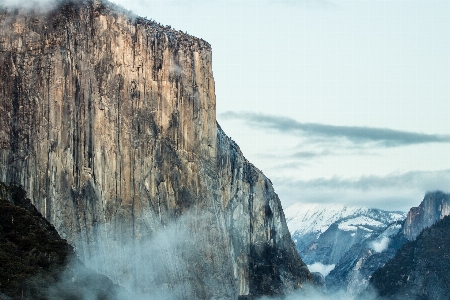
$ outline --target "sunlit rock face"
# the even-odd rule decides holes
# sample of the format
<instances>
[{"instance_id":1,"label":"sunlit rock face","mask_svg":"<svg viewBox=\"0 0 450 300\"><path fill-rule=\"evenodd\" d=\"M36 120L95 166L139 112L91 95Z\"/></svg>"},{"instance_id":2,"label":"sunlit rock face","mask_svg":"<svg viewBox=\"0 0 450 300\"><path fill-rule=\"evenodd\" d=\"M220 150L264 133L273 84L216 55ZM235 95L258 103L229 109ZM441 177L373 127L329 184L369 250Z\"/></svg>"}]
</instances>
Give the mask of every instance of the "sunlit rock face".
<instances>
[{"instance_id":1,"label":"sunlit rock face","mask_svg":"<svg viewBox=\"0 0 450 300\"><path fill-rule=\"evenodd\" d=\"M211 64L211 47L207 42L131 14L106 2L78 1L74 3L66 1L51 9L35 12L28 10L2 10L0 16L0 181L22 185L37 208L74 247L77 254L89 266L106 274L114 281L145 294L163 295L168 298L235 298L240 295L280 294L297 288L312 277L298 255L288 232L280 202L269 180L243 156L238 147L216 124L214 82Z\"/></svg>"}]
</instances>

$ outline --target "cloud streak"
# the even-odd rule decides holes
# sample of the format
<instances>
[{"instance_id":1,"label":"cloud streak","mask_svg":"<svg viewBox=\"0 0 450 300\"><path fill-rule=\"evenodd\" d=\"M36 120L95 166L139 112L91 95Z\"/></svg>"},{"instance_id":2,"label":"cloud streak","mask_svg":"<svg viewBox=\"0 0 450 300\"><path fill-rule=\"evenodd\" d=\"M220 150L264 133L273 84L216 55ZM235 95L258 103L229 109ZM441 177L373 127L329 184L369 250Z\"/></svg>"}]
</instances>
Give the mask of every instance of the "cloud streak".
<instances>
[{"instance_id":1,"label":"cloud streak","mask_svg":"<svg viewBox=\"0 0 450 300\"><path fill-rule=\"evenodd\" d=\"M413 206L417 206L423 198L425 192L439 190L446 192L450 192L450 169L435 171L414 171L403 173L394 173L383 176L373 175L367 175L356 178L346 178L335 176L327 178L316 178L308 180L298 180L280 177L271 178L281 199L284 199L283 206L286 207L296 202L311 203L345 203L351 206L364 206L389 210L396 210L407 211Z\"/></svg>"},{"instance_id":2,"label":"cloud streak","mask_svg":"<svg viewBox=\"0 0 450 300\"><path fill-rule=\"evenodd\" d=\"M307 180L290 180L284 181L284 185L294 186L298 188L311 189L344 190L358 190L362 191L373 190L397 188L404 188L413 186L422 188L425 190L433 190L441 188L450 188L450 168L449 170L431 171L413 171L399 174L395 173L384 176L372 175L364 175L358 178L354 179L343 178L336 176L329 178L318 178Z\"/></svg>"},{"instance_id":3,"label":"cloud streak","mask_svg":"<svg viewBox=\"0 0 450 300\"><path fill-rule=\"evenodd\" d=\"M312 150L310 151L297 151L292 153L284 154L274 154L262 153L258 155L259 157L264 158L277 159L275 158L284 159L304 159L320 157L326 156L330 155L335 154L327 150L316 151Z\"/></svg>"},{"instance_id":4,"label":"cloud streak","mask_svg":"<svg viewBox=\"0 0 450 300\"><path fill-rule=\"evenodd\" d=\"M237 112L229 111L224 113L220 114L220 118L227 120L241 120L248 126L281 132L290 134L295 136L312 138L345 139L355 144L363 144L374 143L379 146L386 147L394 147L418 144L435 143L450 143L450 135L425 134L421 133L395 130L386 128L363 127L351 126L339 126L314 123L302 123L287 117L262 114L247 112Z\"/></svg>"}]
</instances>

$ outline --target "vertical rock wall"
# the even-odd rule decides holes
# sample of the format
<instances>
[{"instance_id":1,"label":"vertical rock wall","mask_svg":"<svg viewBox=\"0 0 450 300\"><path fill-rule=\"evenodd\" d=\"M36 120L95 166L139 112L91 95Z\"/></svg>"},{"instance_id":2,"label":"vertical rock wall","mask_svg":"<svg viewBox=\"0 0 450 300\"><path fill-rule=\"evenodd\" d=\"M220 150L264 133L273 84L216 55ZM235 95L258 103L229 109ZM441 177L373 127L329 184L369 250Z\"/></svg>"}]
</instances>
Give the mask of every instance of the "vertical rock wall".
<instances>
[{"instance_id":1,"label":"vertical rock wall","mask_svg":"<svg viewBox=\"0 0 450 300\"><path fill-rule=\"evenodd\" d=\"M419 206L411 208L407 215L407 217L403 226L403 233L408 240L414 240L422 230L432 225L446 216L450 214L450 194L446 194L440 191L436 191L434 192L428 192Z\"/></svg>"},{"instance_id":2,"label":"vertical rock wall","mask_svg":"<svg viewBox=\"0 0 450 300\"><path fill-rule=\"evenodd\" d=\"M280 202L267 178L245 159L234 143L216 126L214 81L211 64L211 48L206 42L147 20L136 17L108 3L84 1L75 3L67 2L48 12L1 11L0 20L0 181L22 185L37 208L75 248L80 258L118 282L147 292L160 285L177 292L173 297L190 298L234 297L238 295L278 294L297 287L311 276L296 252L288 232ZM181 242L165 249L175 248L173 252L158 248L152 249L163 256L151 256L148 248L165 228L171 229L166 235ZM163 276L142 266L142 259L165 261ZM123 252L123 246L133 250Z\"/></svg>"},{"instance_id":3,"label":"vertical rock wall","mask_svg":"<svg viewBox=\"0 0 450 300\"><path fill-rule=\"evenodd\" d=\"M218 152L217 161L219 173L220 198L226 213L227 228L231 229L231 250L235 258L233 262L234 277L238 279L240 295L280 294L299 287L300 282L312 280L312 276L298 254L289 233L279 198L273 189L271 181L259 170L245 159L236 143L226 136L219 126L218 135ZM299 282L297 278L302 278Z\"/></svg>"}]
</instances>

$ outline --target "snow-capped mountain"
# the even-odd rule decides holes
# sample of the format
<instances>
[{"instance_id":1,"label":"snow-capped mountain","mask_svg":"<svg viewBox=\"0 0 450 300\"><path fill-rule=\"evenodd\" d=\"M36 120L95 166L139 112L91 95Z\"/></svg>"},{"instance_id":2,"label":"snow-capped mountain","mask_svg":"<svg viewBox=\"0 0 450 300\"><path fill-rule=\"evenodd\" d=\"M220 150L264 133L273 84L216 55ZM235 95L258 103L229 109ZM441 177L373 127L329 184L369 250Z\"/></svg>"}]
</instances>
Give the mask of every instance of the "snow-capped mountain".
<instances>
[{"instance_id":1,"label":"snow-capped mountain","mask_svg":"<svg viewBox=\"0 0 450 300\"><path fill-rule=\"evenodd\" d=\"M393 238L401 229L403 221L406 217L406 212L393 212L363 207L350 207L342 205L316 204L308 204L298 203L288 207L285 211L286 220L292 237L303 260L308 266L311 272L319 272L326 277L326 288L332 291L342 289L352 295L364 289L371 274L387 260L395 254L396 248L388 248Z\"/></svg>"},{"instance_id":2,"label":"snow-capped mountain","mask_svg":"<svg viewBox=\"0 0 450 300\"><path fill-rule=\"evenodd\" d=\"M296 203L285 210L286 221L292 236L301 236L306 234L317 233L318 237L328 229L332 224L337 222L339 229L346 231L356 231L358 226L369 227L373 226L378 227L385 227L389 224L395 221L405 219L406 215L404 212L390 212L377 209L372 209L364 207L349 207L344 205L332 204L310 204Z\"/></svg>"},{"instance_id":3,"label":"snow-capped mountain","mask_svg":"<svg viewBox=\"0 0 450 300\"><path fill-rule=\"evenodd\" d=\"M404 220L391 223L380 235L373 235L359 243L355 243L338 262L326 278L326 284L328 291L332 293L340 290L344 290L350 295L356 295L365 289L373 272L384 265L387 261L393 257L398 249L407 240L401 231Z\"/></svg>"},{"instance_id":4,"label":"snow-capped mountain","mask_svg":"<svg viewBox=\"0 0 450 300\"><path fill-rule=\"evenodd\" d=\"M396 221L405 219L406 215L404 212L391 212L382 210L363 207L350 207L342 205L316 204L309 204L297 203L285 209L285 214L288 226L292 237L302 258L308 265L321 264L324 266L330 266L337 263L355 243L362 243L365 239L378 237L390 224Z\"/></svg>"}]
</instances>

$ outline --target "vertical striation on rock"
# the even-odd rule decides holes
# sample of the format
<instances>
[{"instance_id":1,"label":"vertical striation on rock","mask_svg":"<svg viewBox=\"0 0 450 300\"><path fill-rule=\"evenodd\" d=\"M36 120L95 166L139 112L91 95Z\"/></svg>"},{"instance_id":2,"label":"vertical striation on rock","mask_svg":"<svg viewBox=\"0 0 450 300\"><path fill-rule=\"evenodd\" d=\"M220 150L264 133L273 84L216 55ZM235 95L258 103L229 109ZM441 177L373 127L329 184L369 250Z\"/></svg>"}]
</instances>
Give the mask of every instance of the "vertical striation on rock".
<instances>
[{"instance_id":1,"label":"vertical striation on rock","mask_svg":"<svg viewBox=\"0 0 450 300\"><path fill-rule=\"evenodd\" d=\"M289 233L280 201L272 186L271 181L259 170L245 159L236 143L224 134L218 125L218 158L219 180L221 189L223 205L228 214L227 219L227 228L231 228L231 241L232 251L236 259L233 263L234 274L239 280L239 295L282 294L284 290L291 291L298 287L299 282L296 278L312 280L312 276L298 254Z\"/></svg>"},{"instance_id":2,"label":"vertical striation on rock","mask_svg":"<svg viewBox=\"0 0 450 300\"><path fill-rule=\"evenodd\" d=\"M174 291L174 298L233 298L239 295L281 294L298 287L312 277L297 253L286 226L282 207L269 179L245 159L236 144L230 140L216 124L214 82L211 63L211 47L207 42L134 15L107 2L91 1L62 1L51 11L39 12L2 9L0 16L0 181L22 185L36 207L74 247L80 258L90 266L106 274L114 281L147 293L158 287ZM167 247L157 248L162 235L166 235Z\"/></svg>"},{"instance_id":3,"label":"vertical striation on rock","mask_svg":"<svg viewBox=\"0 0 450 300\"><path fill-rule=\"evenodd\" d=\"M403 227L403 232L408 240L414 240L424 228L429 227L446 216L450 214L450 194L447 194L440 191L435 191L426 193L423 200L418 207L411 208L407 215L405 223Z\"/></svg>"}]
</instances>

